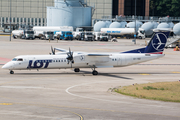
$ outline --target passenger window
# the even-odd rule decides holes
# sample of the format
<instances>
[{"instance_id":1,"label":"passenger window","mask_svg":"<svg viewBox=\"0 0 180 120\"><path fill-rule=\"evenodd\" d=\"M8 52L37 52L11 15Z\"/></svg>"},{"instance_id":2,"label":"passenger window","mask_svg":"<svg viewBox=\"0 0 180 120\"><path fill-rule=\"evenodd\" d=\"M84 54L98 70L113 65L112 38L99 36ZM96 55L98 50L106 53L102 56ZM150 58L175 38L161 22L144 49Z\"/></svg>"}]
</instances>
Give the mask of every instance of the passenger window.
<instances>
[{"instance_id":1,"label":"passenger window","mask_svg":"<svg viewBox=\"0 0 180 120\"><path fill-rule=\"evenodd\" d=\"M16 61L24 61L22 60L24 59L20 58Z\"/></svg>"}]
</instances>

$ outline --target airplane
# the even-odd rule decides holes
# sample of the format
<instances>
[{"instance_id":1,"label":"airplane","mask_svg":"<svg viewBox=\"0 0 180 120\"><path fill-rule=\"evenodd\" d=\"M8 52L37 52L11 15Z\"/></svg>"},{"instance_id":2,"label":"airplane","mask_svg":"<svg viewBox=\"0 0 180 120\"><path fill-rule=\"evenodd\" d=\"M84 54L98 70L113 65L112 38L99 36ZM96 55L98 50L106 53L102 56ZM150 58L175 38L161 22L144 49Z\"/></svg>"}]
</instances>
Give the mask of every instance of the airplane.
<instances>
[{"instance_id":1,"label":"airplane","mask_svg":"<svg viewBox=\"0 0 180 120\"><path fill-rule=\"evenodd\" d=\"M96 71L96 68L104 68L123 67L133 65L152 60L157 59L164 56L163 52L170 32L168 31L155 31L149 43L146 47L138 49L128 51L124 52L110 53L97 53L77 52L72 52L70 49L68 50L57 48L51 48L52 53L48 55L24 55L18 56L13 59L9 62L5 64L5 65L1 68L10 70L10 74L14 74L14 70L29 70L38 69L36 70L43 69L61 69L74 68L75 73L76 72L80 72L80 68L91 68L92 70L92 74L94 75L98 75L98 71ZM60 51L56 54L55 51Z\"/></svg>"}]
</instances>

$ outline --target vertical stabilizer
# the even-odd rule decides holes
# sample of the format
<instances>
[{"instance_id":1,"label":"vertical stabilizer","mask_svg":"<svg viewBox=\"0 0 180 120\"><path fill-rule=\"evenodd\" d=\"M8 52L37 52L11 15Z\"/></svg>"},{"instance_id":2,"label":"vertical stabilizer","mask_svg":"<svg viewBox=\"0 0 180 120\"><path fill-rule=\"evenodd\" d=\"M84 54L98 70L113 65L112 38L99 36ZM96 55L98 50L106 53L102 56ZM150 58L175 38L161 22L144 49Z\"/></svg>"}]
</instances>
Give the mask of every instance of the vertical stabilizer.
<instances>
[{"instance_id":1,"label":"vertical stabilizer","mask_svg":"<svg viewBox=\"0 0 180 120\"><path fill-rule=\"evenodd\" d=\"M169 36L169 33L171 32L155 32L148 45L145 49L144 53L158 54L162 54L164 50L167 40Z\"/></svg>"}]
</instances>

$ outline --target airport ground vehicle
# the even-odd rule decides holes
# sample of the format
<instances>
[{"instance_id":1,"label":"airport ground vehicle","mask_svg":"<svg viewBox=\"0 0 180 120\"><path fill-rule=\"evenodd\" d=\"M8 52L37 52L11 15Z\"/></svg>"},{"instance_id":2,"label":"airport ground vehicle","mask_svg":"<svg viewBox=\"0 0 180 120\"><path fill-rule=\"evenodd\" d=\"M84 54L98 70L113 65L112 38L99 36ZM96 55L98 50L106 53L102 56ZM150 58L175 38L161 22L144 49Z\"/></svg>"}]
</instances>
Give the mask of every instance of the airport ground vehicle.
<instances>
[{"instance_id":1,"label":"airport ground vehicle","mask_svg":"<svg viewBox=\"0 0 180 120\"><path fill-rule=\"evenodd\" d=\"M81 33L83 33L83 28L76 28L76 30L77 31L73 32L73 35L74 39L79 40L81 39Z\"/></svg>"},{"instance_id":2,"label":"airport ground vehicle","mask_svg":"<svg viewBox=\"0 0 180 120\"><path fill-rule=\"evenodd\" d=\"M23 34L22 39L24 38L25 39L35 39L34 31L32 30L25 30L24 32L24 36Z\"/></svg>"},{"instance_id":3,"label":"airport ground vehicle","mask_svg":"<svg viewBox=\"0 0 180 120\"><path fill-rule=\"evenodd\" d=\"M34 26L33 29L35 31L71 31L72 32L73 31L73 27L71 26Z\"/></svg>"},{"instance_id":4,"label":"airport ground vehicle","mask_svg":"<svg viewBox=\"0 0 180 120\"><path fill-rule=\"evenodd\" d=\"M94 34L93 36L92 32L83 32L79 34L78 40L92 41L94 40Z\"/></svg>"},{"instance_id":5,"label":"airport ground vehicle","mask_svg":"<svg viewBox=\"0 0 180 120\"><path fill-rule=\"evenodd\" d=\"M72 32L73 31L73 27L71 26L34 26L33 29L35 33L35 37L40 39L42 36L44 38L45 36L47 40L48 36L47 34L46 36L47 33L44 34L44 32L50 32L48 31L54 32L54 37L56 38L55 32L56 34L56 32L65 31L71 31ZM52 35L53 34L49 35L52 36ZM51 37L50 39L52 39Z\"/></svg>"},{"instance_id":6,"label":"airport ground vehicle","mask_svg":"<svg viewBox=\"0 0 180 120\"><path fill-rule=\"evenodd\" d=\"M134 34L135 30L134 28L101 28L101 32L103 33L107 33L111 35L113 37L126 37L127 39L134 38ZM140 39L145 39L145 33L144 29L140 28L139 29L136 34L136 37Z\"/></svg>"},{"instance_id":7,"label":"airport ground vehicle","mask_svg":"<svg viewBox=\"0 0 180 120\"><path fill-rule=\"evenodd\" d=\"M62 33L63 32L55 31L54 32L54 37L55 39L59 39Z\"/></svg>"},{"instance_id":8,"label":"airport ground vehicle","mask_svg":"<svg viewBox=\"0 0 180 120\"><path fill-rule=\"evenodd\" d=\"M94 36L92 32L84 32L84 36L83 40L88 41L94 41Z\"/></svg>"},{"instance_id":9,"label":"airport ground vehicle","mask_svg":"<svg viewBox=\"0 0 180 120\"><path fill-rule=\"evenodd\" d=\"M35 35L33 30L16 30L12 31L12 33L14 35L12 35L14 39L18 38L19 37L21 39L35 39Z\"/></svg>"},{"instance_id":10,"label":"airport ground vehicle","mask_svg":"<svg viewBox=\"0 0 180 120\"><path fill-rule=\"evenodd\" d=\"M100 41L98 40L103 41L108 41L110 37L109 38L109 34L105 33L98 32L94 32L94 37L96 41Z\"/></svg>"},{"instance_id":11,"label":"airport ground vehicle","mask_svg":"<svg viewBox=\"0 0 180 120\"><path fill-rule=\"evenodd\" d=\"M54 40L54 32L50 31L46 31L42 33L44 34L41 36L42 41L43 39L46 40L50 40L48 39L53 40Z\"/></svg>"},{"instance_id":12,"label":"airport ground vehicle","mask_svg":"<svg viewBox=\"0 0 180 120\"><path fill-rule=\"evenodd\" d=\"M45 31L34 31L35 37L36 38L42 39L40 38L43 36L43 32Z\"/></svg>"},{"instance_id":13,"label":"airport ground vehicle","mask_svg":"<svg viewBox=\"0 0 180 120\"><path fill-rule=\"evenodd\" d=\"M73 40L73 36L71 31L63 31L59 33L62 33L57 35L57 39L62 40Z\"/></svg>"},{"instance_id":14,"label":"airport ground vehicle","mask_svg":"<svg viewBox=\"0 0 180 120\"><path fill-rule=\"evenodd\" d=\"M13 30L12 33L13 38L16 39L21 37L22 35L23 37L24 31L25 30Z\"/></svg>"}]
</instances>

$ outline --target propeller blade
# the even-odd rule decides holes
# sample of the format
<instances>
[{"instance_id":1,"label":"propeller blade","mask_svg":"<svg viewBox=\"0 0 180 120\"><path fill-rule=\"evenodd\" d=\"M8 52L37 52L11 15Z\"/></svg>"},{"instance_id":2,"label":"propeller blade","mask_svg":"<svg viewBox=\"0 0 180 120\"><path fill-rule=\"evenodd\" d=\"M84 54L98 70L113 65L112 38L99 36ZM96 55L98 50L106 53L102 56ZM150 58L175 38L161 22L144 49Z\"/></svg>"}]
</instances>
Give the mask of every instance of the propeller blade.
<instances>
[{"instance_id":1,"label":"propeller blade","mask_svg":"<svg viewBox=\"0 0 180 120\"><path fill-rule=\"evenodd\" d=\"M67 54L67 58L66 58L68 61L68 65L70 63L71 64L71 68L72 68L72 64L74 64L73 55L73 53L69 47L69 52Z\"/></svg>"},{"instance_id":2,"label":"propeller blade","mask_svg":"<svg viewBox=\"0 0 180 120\"><path fill-rule=\"evenodd\" d=\"M51 45L51 50L53 55L55 55L55 48L54 50L52 46Z\"/></svg>"},{"instance_id":3,"label":"propeller blade","mask_svg":"<svg viewBox=\"0 0 180 120\"><path fill-rule=\"evenodd\" d=\"M73 56L73 51L72 53L72 58Z\"/></svg>"},{"instance_id":4,"label":"propeller blade","mask_svg":"<svg viewBox=\"0 0 180 120\"><path fill-rule=\"evenodd\" d=\"M70 46L69 48L69 53L71 53Z\"/></svg>"}]
</instances>

